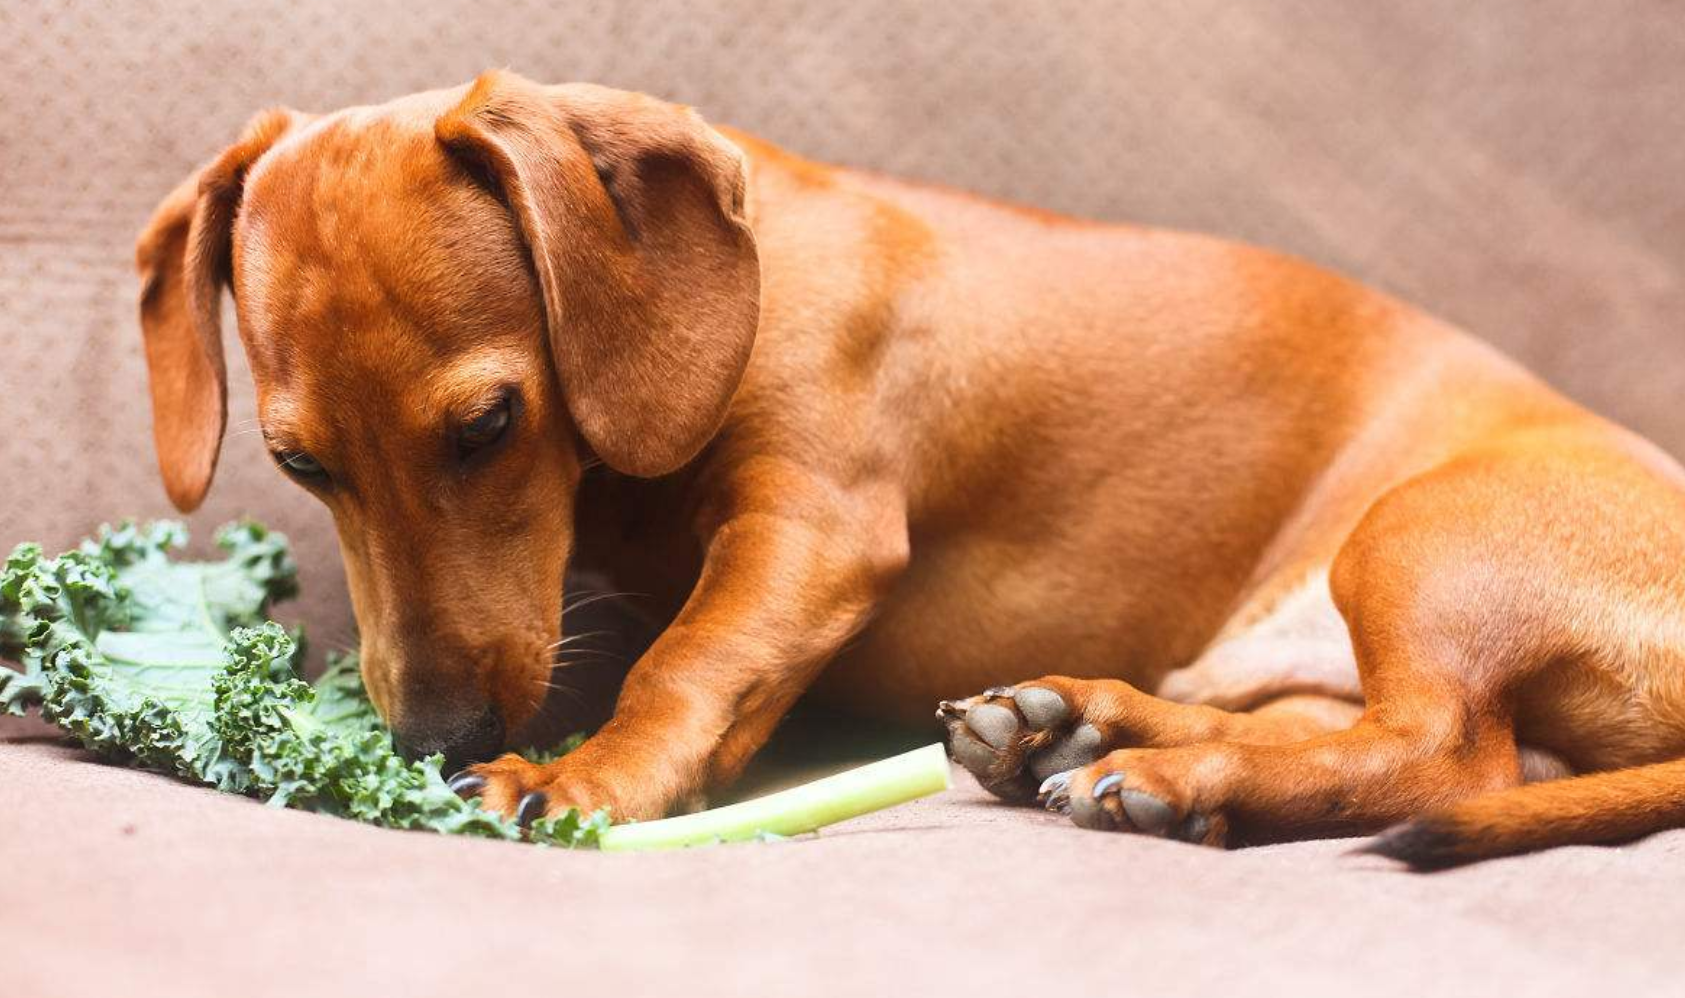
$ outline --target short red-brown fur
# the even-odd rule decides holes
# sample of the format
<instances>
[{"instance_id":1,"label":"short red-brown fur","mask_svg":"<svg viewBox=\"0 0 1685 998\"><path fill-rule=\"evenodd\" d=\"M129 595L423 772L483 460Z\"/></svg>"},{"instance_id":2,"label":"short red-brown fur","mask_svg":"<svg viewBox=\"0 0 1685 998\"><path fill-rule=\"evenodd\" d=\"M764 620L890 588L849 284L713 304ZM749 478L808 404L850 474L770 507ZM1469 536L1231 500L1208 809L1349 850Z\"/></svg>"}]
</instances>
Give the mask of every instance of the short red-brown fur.
<instances>
[{"instance_id":1,"label":"short red-brown fur","mask_svg":"<svg viewBox=\"0 0 1685 998\"><path fill-rule=\"evenodd\" d=\"M411 700L483 697L517 726L539 702L559 628L560 573L570 557L652 597L669 626L630 672L613 719L577 752L541 768L507 757L480 767L489 805L509 812L526 792L646 819L736 775L797 697L809 690L856 710L919 718L937 698L1055 670L1049 682L1105 727L1116 752L1073 783L1079 793L1109 766L1182 808L1203 808L1259 838L1360 831L1415 820L1376 847L1425 864L1564 842L1618 839L1679 823L1685 748L1685 472L1653 447L1563 399L1490 349L1396 301L1299 261L1205 237L1087 223L811 162L652 98L580 85L545 87L495 72L468 86L320 119L275 113L162 205L139 247L160 462L172 500L191 509L208 488L222 423L222 359L206 290L232 278L266 434L321 458L345 483L322 496L336 515L375 701L402 728ZM1303 661L1229 654L1308 584L1350 630L1350 688L1307 679ZM465 476L438 451L438 423L498 373L520 386L529 409L509 460ZM1518 789L1523 743L1600 775Z\"/></svg>"}]
</instances>

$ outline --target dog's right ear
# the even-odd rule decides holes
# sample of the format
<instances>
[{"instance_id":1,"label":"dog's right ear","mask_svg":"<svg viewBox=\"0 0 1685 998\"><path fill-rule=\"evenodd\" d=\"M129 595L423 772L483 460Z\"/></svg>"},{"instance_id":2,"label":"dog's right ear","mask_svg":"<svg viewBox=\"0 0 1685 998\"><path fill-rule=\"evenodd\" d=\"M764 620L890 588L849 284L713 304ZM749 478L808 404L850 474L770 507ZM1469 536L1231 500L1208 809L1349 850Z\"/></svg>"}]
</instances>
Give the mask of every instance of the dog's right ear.
<instances>
[{"instance_id":1,"label":"dog's right ear","mask_svg":"<svg viewBox=\"0 0 1685 998\"><path fill-rule=\"evenodd\" d=\"M142 280L140 310L152 402L154 443L166 491L176 508L189 513L201 504L214 474L226 421L226 370L220 328L220 291L230 281L230 249L233 223L247 171L281 136L310 117L283 108L262 112L247 125L236 144L186 179L160 204L136 241L136 263Z\"/></svg>"},{"instance_id":2,"label":"dog's right ear","mask_svg":"<svg viewBox=\"0 0 1685 998\"><path fill-rule=\"evenodd\" d=\"M760 277L757 250L746 212L747 174L744 153L689 109L644 95L583 84L543 87L507 72L482 74L457 105L437 120L434 133L449 152L473 163L492 178L526 242L544 299L549 341L567 406L584 440L609 467L626 474L649 478L672 472L694 457L716 433L747 366L759 323Z\"/></svg>"}]
</instances>

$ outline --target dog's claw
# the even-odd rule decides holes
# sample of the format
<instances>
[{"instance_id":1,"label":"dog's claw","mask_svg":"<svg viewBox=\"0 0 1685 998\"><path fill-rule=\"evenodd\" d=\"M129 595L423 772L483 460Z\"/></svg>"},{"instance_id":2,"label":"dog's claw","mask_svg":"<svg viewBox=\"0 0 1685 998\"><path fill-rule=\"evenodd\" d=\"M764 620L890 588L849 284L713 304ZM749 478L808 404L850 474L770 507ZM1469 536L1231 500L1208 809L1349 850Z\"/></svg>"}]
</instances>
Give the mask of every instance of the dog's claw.
<instances>
[{"instance_id":1,"label":"dog's claw","mask_svg":"<svg viewBox=\"0 0 1685 998\"><path fill-rule=\"evenodd\" d=\"M520 801L517 809L516 818L517 824L523 828L530 826L533 821L543 816L548 806L548 796L542 791L536 791L526 794Z\"/></svg>"},{"instance_id":2,"label":"dog's claw","mask_svg":"<svg viewBox=\"0 0 1685 998\"><path fill-rule=\"evenodd\" d=\"M1072 771L1068 770L1050 775L1038 788L1037 800L1046 810L1062 812L1068 811L1070 803L1068 789Z\"/></svg>"},{"instance_id":3,"label":"dog's claw","mask_svg":"<svg viewBox=\"0 0 1685 998\"><path fill-rule=\"evenodd\" d=\"M1100 777L1092 786L1091 797L1095 803L1084 808L1087 818L1094 823L1084 827L1105 827L1116 822L1117 816L1109 813L1101 802L1102 798L1115 793L1125 826L1148 836L1175 838L1182 841L1198 842L1204 838L1209 828L1209 819L1192 813L1178 824L1175 810L1170 804L1147 792L1131 789L1120 789L1127 778L1124 773L1113 772Z\"/></svg>"},{"instance_id":4,"label":"dog's claw","mask_svg":"<svg viewBox=\"0 0 1685 998\"><path fill-rule=\"evenodd\" d=\"M937 720L941 721L958 720L963 718L966 712L964 707L960 704L949 700L941 700L936 713Z\"/></svg>"},{"instance_id":5,"label":"dog's claw","mask_svg":"<svg viewBox=\"0 0 1685 998\"><path fill-rule=\"evenodd\" d=\"M1097 799L1119 786L1126 779L1122 773L1110 773L1096 781L1092 788L1092 796Z\"/></svg>"},{"instance_id":6,"label":"dog's claw","mask_svg":"<svg viewBox=\"0 0 1685 998\"><path fill-rule=\"evenodd\" d=\"M481 775L465 771L460 771L449 778L447 782L448 788L461 797L468 798L476 795L486 786L487 780Z\"/></svg>"}]
</instances>

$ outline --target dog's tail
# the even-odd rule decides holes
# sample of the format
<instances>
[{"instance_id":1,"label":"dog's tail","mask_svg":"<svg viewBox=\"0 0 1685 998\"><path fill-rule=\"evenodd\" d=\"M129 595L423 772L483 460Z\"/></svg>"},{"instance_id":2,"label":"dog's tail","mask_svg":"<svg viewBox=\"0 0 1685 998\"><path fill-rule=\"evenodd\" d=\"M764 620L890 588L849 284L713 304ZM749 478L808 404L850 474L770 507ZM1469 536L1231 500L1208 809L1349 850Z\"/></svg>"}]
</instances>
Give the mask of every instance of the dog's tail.
<instances>
[{"instance_id":1,"label":"dog's tail","mask_svg":"<svg viewBox=\"0 0 1685 998\"><path fill-rule=\"evenodd\" d=\"M1628 841L1668 828L1685 826L1685 759L1526 785L1470 799L1393 826L1360 850L1394 858L1420 869L1440 868L1477 860L1569 844L1608 844Z\"/></svg>"}]
</instances>

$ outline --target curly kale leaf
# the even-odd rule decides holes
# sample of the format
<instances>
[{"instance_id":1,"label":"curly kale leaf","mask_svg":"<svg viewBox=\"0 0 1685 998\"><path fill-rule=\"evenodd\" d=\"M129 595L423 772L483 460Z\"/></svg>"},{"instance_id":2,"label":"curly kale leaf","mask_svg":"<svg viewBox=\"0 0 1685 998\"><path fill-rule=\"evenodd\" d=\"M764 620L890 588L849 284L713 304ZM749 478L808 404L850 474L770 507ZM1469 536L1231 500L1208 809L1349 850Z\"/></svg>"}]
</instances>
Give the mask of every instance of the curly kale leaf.
<instances>
[{"instance_id":1,"label":"curly kale leaf","mask_svg":"<svg viewBox=\"0 0 1685 998\"><path fill-rule=\"evenodd\" d=\"M187 539L178 523L108 527L75 551L47 559L37 545L20 545L0 573L0 654L23 665L23 672L0 669L0 710L18 714L30 705L86 747L104 756L287 806L323 812L383 826L510 839L522 837L516 825L459 799L442 780L438 756L413 763L402 759L364 691L354 657L337 658L314 687L299 678L300 638L265 617L269 605L297 593L296 572L285 537L248 521L218 532L224 560L204 563L172 561L168 553ZM575 812L535 823L526 837L549 844L591 847L608 821L602 812L585 818Z\"/></svg>"}]
</instances>

